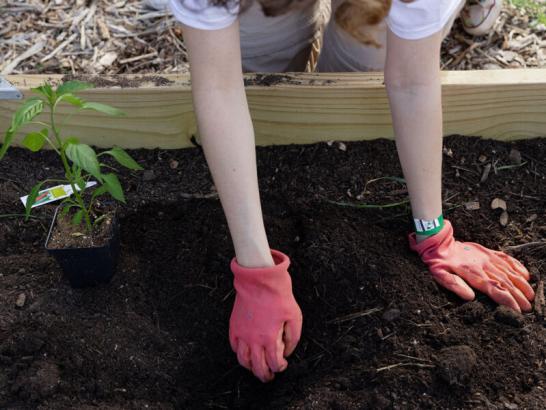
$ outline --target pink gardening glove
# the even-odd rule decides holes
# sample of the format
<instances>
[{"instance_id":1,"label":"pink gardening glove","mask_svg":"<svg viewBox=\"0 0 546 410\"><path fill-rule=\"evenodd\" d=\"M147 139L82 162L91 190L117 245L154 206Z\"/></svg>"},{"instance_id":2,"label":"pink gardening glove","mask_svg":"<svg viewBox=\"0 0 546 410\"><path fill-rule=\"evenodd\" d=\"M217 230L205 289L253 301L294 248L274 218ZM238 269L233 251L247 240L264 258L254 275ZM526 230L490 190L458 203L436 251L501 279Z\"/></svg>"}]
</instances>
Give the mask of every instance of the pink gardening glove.
<instances>
[{"instance_id":1,"label":"pink gardening glove","mask_svg":"<svg viewBox=\"0 0 546 410\"><path fill-rule=\"evenodd\" d=\"M476 243L455 241L453 237L453 228L448 220L441 231L418 244L414 232L409 237L411 249L417 251L428 267L435 281L444 287L466 300L474 300L475 294L470 286L486 294L498 304L505 305L519 312L532 310L531 302L534 298L534 292L528 282L530 276L528 271L520 262L504 253L488 249Z\"/></svg>"},{"instance_id":2,"label":"pink gardening glove","mask_svg":"<svg viewBox=\"0 0 546 410\"><path fill-rule=\"evenodd\" d=\"M302 320L302 313L292 293L292 287L291 278L287 270L290 263L288 256L278 251L271 250L275 266L264 268L248 268L240 266L234 257L231 263L231 269L234 275L234 285L236 292L236 297L230 320L229 338L232 349L237 355L239 363L252 372L263 382L272 380L275 372L281 372L285 370L288 364L285 358L293 352L301 336Z\"/></svg>"}]
</instances>

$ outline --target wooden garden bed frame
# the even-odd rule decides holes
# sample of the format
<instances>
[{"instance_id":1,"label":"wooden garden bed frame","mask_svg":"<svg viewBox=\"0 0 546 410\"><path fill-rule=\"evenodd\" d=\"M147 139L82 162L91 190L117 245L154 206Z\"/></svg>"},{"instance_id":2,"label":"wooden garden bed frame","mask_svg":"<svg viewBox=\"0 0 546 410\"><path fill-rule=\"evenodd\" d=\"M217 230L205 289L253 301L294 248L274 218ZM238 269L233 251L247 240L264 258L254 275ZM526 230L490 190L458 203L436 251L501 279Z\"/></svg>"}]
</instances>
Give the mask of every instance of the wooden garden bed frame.
<instances>
[{"instance_id":1,"label":"wooden garden bed frame","mask_svg":"<svg viewBox=\"0 0 546 410\"><path fill-rule=\"evenodd\" d=\"M393 137L388 103L381 73L300 73L296 74L246 75L248 99L254 123L257 145L292 144L304 144L332 140L354 141ZM183 148L193 146L190 138L197 133L193 111L189 74L155 76L137 75L121 75L113 77L100 77L101 83L109 84L84 93L94 101L111 104L125 111L128 116L113 118L91 111L82 112L67 120L65 135L76 135L83 141L101 147L119 146L127 148ZM442 75L444 110L444 135L458 134L505 140L519 139L546 136L546 69L520 69L485 71L445 71ZM57 82L63 78L59 75L14 75L5 77L28 97L31 88L40 85L46 80ZM0 129L1 133L9 126L11 115L21 102L0 100ZM73 107L61 109L62 114L72 112ZM129 87L116 85L131 83Z\"/></svg>"}]
</instances>

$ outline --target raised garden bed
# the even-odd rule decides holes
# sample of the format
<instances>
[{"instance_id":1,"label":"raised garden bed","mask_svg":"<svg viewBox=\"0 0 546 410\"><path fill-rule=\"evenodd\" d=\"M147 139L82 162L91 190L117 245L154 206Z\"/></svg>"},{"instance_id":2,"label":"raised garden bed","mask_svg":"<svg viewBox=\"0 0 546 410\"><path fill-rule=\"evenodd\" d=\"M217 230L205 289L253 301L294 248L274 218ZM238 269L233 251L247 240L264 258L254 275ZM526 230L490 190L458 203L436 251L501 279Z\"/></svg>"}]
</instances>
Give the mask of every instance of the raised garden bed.
<instances>
[{"instance_id":1,"label":"raised garden bed","mask_svg":"<svg viewBox=\"0 0 546 410\"><path fill-rule=\"evenodd\" d=\"M245 77L246 90L258 145L303 144L332 140L357 140L393 137L389 107L382 73L288 73L284 74L250 74ZM126 148L181 148L193 146L197 132L192 103L190 78L188 74L154 75L78 76L75 78L96 84L96 89L81 92L83 98L115 106L128 114L124 117L109 118L100 113L84 111L72 116L73 107L59 106L59 120L66 122L65 131L78 136L82 142L102 147L120 146ZM502 140L540 137L546 135L546 69L508 69L483 71L446 71L442 73L444 120L444 134L473 135ZM27 97L32 95L31 88L41 85L46 81L58 83L75 77L58 75L15 75L6 77ZM20 102L0 100L0 122L8 123Z\"/></svg>"},{"instance_id":2,"label":"raised garden bed","mask_svg":"<svg viewBox=\"0 0 546 410\"><path fill-rule=\"evenodd\" d=\"M118 272L109 285L85 290L73 290L61 276L60 268L42 247L54 206L40 207L28 223L11 214L23 213L19 196L39 180L61 174L54 152L34 154L15 148L0 164L0 408L88 409L149 408L226 408L235 406L258 408L542 408L546 399L546 334L543 293L546 253L546 139L537 139L506 143L452 136L444 142L444 206L460 239L477 241L488 247L506 249L524 262L533 274L532 284L538 290L535 311L522 317L506 314L481 294L473 303L464 303L436 286L417 256L409 251L406 238L410 214L407 208L360 209L330 202L381 204L404 202L404 189L386 179L365 184L380 177L401 175L393 142L384 141L258 148L258 158L265 217L272 245L292 256L295 292L305 316L303 337L287 372L265 386L239 366L228 344L227 327L233 296L228 262L233 253L224 218L200 149L132 151L132 155L147 170L138 174L121 173L130 206L122 210L121 255ZM499 211L489 209L494 197L507 201L509 221L505 228L499 224ZM491 167L486 179L483 172L489 163Z\"/></svg>"}]
</instances>

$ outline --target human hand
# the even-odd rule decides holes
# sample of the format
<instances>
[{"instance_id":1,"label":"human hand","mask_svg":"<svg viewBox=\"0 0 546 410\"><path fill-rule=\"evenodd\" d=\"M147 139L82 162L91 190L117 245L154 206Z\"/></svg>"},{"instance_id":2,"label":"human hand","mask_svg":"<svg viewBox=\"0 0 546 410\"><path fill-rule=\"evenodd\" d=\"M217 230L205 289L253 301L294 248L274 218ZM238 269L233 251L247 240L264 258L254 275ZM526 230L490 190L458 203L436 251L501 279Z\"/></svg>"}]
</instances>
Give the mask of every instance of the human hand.
<instances>
[{"instance_id":1,"label":"human hand","mask_svg":"<svg viewBox=\"0 0 546 410\"><path fill-rule=\"evenodd\" d=\"M435 281L467 301L475 298L474 288L486 294L499 304L507 306L519 312L532 310L531 302L534 298L534 292L528 282L530 276L528 271L520 262L504 253L488 249L476 243L456 241L453 237L453 229L450 223L446 219L444 228L438 233L426 239L420 243L417 243L415 232L409 235L411 249L417 251L428 267Z\"/></svg>"},{"instance_id":2,"label":"human hand","mask_svg":"<svg viewBox=\"0 0 546 410\"><path fill-rule=\"evenodd\" d=\"M231 263L231 268L234 275L234 285L236 292L236 297L230 320L229 338L232 349L237 355L239 363L250 371L263 382L271 381L274 377L274 373L284 371L288 364L285 358L293 352L300 339L302 323L302 313L293 295L291 278L288 272L290 261L286 255L278 251L271 251L275 266L263 268L248 268L240 266L234 257Z\"/></svg>"}]
</instances>

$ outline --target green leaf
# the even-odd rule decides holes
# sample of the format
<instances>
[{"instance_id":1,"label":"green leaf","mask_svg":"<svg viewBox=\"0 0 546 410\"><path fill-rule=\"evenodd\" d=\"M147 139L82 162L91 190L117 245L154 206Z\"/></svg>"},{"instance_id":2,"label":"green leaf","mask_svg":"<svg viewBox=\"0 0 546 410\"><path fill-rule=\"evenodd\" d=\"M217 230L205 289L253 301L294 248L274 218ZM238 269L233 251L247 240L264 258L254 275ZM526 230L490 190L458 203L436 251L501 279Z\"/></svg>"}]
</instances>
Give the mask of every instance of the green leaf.
<instances>
[{"instance_id":1,"label":"green leaf","mask_svg":"<svg viewBox=\"0 0 546 410\"><path fill-rule=\"evenodd\" d=\"M24 138L22 143L25 147L34 152L38 151L42 148L45 143L48 133L48 129L44 128L41 132L32 132L27 134Z\"/></svg>"},{"instance_id":2,"label":"green leaf","mask_svg":"<svg viewBox=\"0 0 546 410\"><path fill-rule=\"evenodd\" d=\"M121 148L115 147L108 151L103 152L98 156L105 154L110 155L115 158L118 163L127 168L133 170L142 170L143 168L125 151Z\"/></svg>"},{"instance_id":3,"label":"green leaf","mask_svg":"<svg viewBox=\"0 0 546 410\"><path fill-rule=\"evenodd\" d=\"M125 203L125 199L121 185L117 176L112 173L102 175L106 188L113 198L121 202Z\"/></svg>"},{"instance_id":4,"label":"green leaf","mask_svg":"<svg viewBox=\"0 0 546 410\"><path fill-rule=\"evenodd\" d=\"M25 206L25 220L27 220L30 215L32 207L36 201L36 199L39 193L41 187L45 182L46 181L42 181L34 186L28 196Z\"/></svg>"},{"instance_id":5,"label":"green leaf","mask_svg":"<svg viewBox=\"0 0 546 410\"><path fill-rule=\"evenodd\" d=\"M1 148L0 146L0 160L3 158L12 141L14 136L14 132L10 126L6 132L4 136L4 142L2 146Z\"/></svg>"},{"instance_id":6,"label":"green leaf","mask_svg":"<svg viewBox=\"0 0 546 410\"><path fill-rule=\"evenodd\" d=\"M64 83L57 88L57 94L59 97L67 94L71 94L88 89L94 88L93 84L80 81L76 80L72 80Z\"/></svg>"},{"instance_id":7,"label":"green leaf","mask_svg":"<svg viewBox=\"0 0 546 410\"><path fill-rule=\"evenodd\" d=\"M94 226L98 224L106 218L108 217L108 214L104 214L100 216L94 220L93 225Z\"/></svg>"},{"instance_id":8,"label":"green leaf","mask_svg":"<svg viewBox=\"0 0 546 410\"><path fill-rule=\"evenodd\" d=\"M75 137L68 137L63 143L63 149L67 149L65 148L70 144L77 144L79 143L79 139Z\"/></svg>"},{"instance_id":9,"label":"green leaf","mask_svg":"<svg viewBox=\"0 0 546 410\"><path fill-rule=\"evenodd\" d=\"M75 214L72 219L72 224L75 225L80 225L83 217L84 213L83 209L79 209Z\"/></svg>"},{"instance_id":10,"label":"green leaf","mask_svg":"<svg viewBox=\"0 0 546 410\"><path fill-rule=\"evenodd\" d=\"M98 181L102 181L102 177L100 171L100 167L95 151L89 146L85 144L76 144L72 143L67 145L66 150L66 155L74 164L83 169L95 177Z\"/></svg>"},{"instance_id":11,"label":"green leaf","mask_svg":"<svg viewBox=\"0 0 546 410\"><path fill-rule=\"evenodd\" d=\"M104 104L92 102L87 102L83 104L81 108L86 109L90 109L107 114L113 116L122 116L126 115L124 112L114 107Z\"/></svg>"},{"instance_id":12,"label":"green leaf","mask_svg":"<svg viewBox=\"0 0 546 410\"><path fill-rule=\"evenodd\" d=\"M57 102L65 101L74 106L81 107L84 105L85 101L78 97L72 94L64 94L58 98Z\"/></svg>"},{"instance_id":13,"label":"green leaf","mask_svg":"<svg viewBox=\"0 0 546 410\"><path fill-rule=\"evenodd\" d=\"M44 107L44 103L42 99L38 98L33 98L26 101L15 113L12 118L12 122L11 127L14 133L23 125L31 121L38 115L42 112Z\"/></svg>"},{"instance_id":14,"label":"green leaf","mask_svg":"<svg viewBox=\"0 0 546 410\"><path fill-rule=\"evenodd\" d=\"M55 98L55 93L49 83L45 83L44 85L35 88L31 88L31 90L42 95L46 97L49 102L53 102Z\"/></svg>"},{"instance_id":15,"label":"green leaf","mask_svg":"<svg viewBox=\"0 0 546 410\"><path fill-rule=\"evenodd\" d=\"M68 213L70 209L74 207L78 207L80 205L70 204L65 204L61 210L60 215L61 217L65 217Z\"/></svg>"},{"instance_id":16,"label":"green leaf","mask_svg":"<svg viewBox=\"0 0 546 410\"><path fill-rule=\"evenodd\" d=\"M108 189L106 185L103 185L94 190L90 200L91 203L98 197L108 192Z\"/></svg>"}]
</instances>

